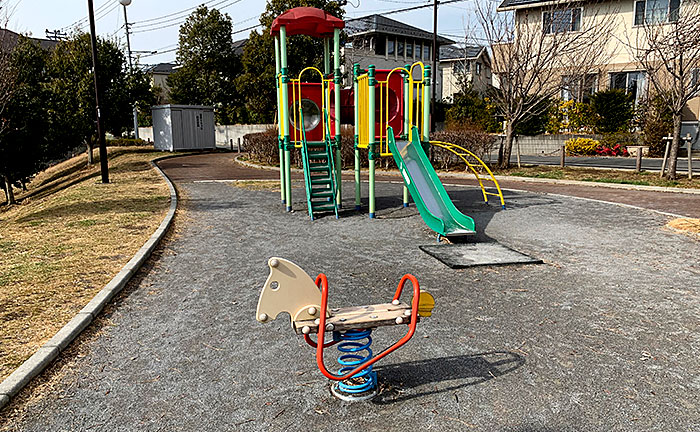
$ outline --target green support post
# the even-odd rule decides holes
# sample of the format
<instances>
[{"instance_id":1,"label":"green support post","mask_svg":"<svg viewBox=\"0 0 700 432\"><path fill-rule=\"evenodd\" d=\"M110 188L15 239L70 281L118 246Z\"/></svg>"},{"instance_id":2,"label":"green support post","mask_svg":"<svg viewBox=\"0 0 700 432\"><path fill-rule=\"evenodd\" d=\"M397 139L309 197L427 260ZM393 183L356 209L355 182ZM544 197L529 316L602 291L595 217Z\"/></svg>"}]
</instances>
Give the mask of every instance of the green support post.
<instances>
[{"instance_id":1,"label":"green support post","mask_svg":"<svg viewBox=\"0 0 700 432\"><path fill-rule=\"evenodd\" d=\"M431 85L430 81L431 73L431 69L429 65L426 65L424 71L423 101L424 106L423 109L423 136L421 137L423 148L427 156L430 149L429 137L430 131L430 91Z\"/></svg>"},{"instance_id":2,"label":"green support post","mask_svg":"<svg viewBox=\"0 0 700 432\"><path fill-rule=\"evenodd\" d=\"M329 41L328 37L323 39L323 43L324 67L324 75L326 75L330 74L330 52Z\"/></svg>"},{"instance_id":3,"label":"green support post","mask_svg":"<svg viewBox=\"0 0 700 432\"><path fill-rule=\"evenodd\" d=\"M359 124L359 90L358 79L360 66L357 63L353 65L353 76L354 98L354 120L355 118L354 127L354 154L355 162L354 160L355 194L355 210L361 210L361 170L360 161L359 136L358 126Z\"/></svg>"},{"instance_id":4,"label":"green support post","mask_svg":"<svg viewBox=\"0 0 700 432\"><path fill-rule=\"evenodd\" d=\"M340 127L341 123L340 116L340 95L342 83L342 78L340 70L340 29L334 28L334 52L333 56L334 66L335 104L334 108L335 114L335 135L336 155L335 159L336 169L336 174L337 194L336 201L338 208L342 208L342 178L341 143L342 143Z\"/></svg>"},{"instance_id":5,"label":"green support post","mask_svg":"<svg viewBox=\"0 0 700 432\"><path fill-rule=\"evenodd\" d=\"M286 191L285 184L284 154L283 139L280 137L282 125L282 108L279 89L280 89L279 77L280 73L280 56L279 49L280 51L279 36L275 36L274 40L275 60L275 64L276 70L275 75L275 79L277 106L278 137L279 157L280 181L280 186L281 200L282 204L285 204L285 195Z\"/></svg>"},{"instance_id":6,"label":"green support post","mask_svg":"<svg viewBox=\"0 0 700 432\"><path fill-rule=\"evenodd\" d=\"M403 134L406 139L410 139L409 103L409 97L410 93L409 89L410 83L408 72L403 72L402 74L404 78L403 80L404 94L404 121ZM403 207L409 207L409 191L406 185L404 183L403 190ZM405 70L410 71L410 64L405 64Z\"/></svg>"},{"instance_id":7,"label":"green support post","mask_svg":"<svg viewBox=\"0 0 700 432\"><path fill-rule=\"evenodd\" d=\"M282 105L284 108L283 122L285 131L284 140L284 155L285 187L286 211L291 212L292 208L291 181L291 150L294 144L290 142L289 119L289 104L288 85L289 79L287 75L287 59L286 36L286 27L281 25L279 34L280 44L280 54L282 89Z\"/></svg>"},{"instance_id":8,"label":"green support post","mask_svg":"<svg viewBox=\"0 0 700 432\"><path fill-rule=\"evenodd\" d=\"M370 65L368 69L368 82L369 86L368 99L368 108L369 150L369 218L375 218L375 160L376 156L375 117L375 88L376 84L375 73L375 65Z\"/></svg>"}]
</instances>

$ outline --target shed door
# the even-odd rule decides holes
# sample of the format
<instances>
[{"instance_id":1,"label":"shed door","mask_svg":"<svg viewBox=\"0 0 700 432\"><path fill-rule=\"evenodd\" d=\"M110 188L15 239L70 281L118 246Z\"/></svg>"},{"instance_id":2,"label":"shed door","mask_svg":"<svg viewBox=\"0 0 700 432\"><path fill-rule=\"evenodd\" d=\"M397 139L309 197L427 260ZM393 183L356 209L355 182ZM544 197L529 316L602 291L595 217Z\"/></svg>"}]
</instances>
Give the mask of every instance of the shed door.
<instances>
[{"instance_id":1,"label":"shed door","mask_svg":"<svg viewBox=\"0 0 700 432\"><path fill-rule=\"evenodd\" d=\"M182 111L174 109L171 112L172 144L171 142L172 147L170 149L171 151L183 149L183 130Z\"/></svg>"}]
</instances>

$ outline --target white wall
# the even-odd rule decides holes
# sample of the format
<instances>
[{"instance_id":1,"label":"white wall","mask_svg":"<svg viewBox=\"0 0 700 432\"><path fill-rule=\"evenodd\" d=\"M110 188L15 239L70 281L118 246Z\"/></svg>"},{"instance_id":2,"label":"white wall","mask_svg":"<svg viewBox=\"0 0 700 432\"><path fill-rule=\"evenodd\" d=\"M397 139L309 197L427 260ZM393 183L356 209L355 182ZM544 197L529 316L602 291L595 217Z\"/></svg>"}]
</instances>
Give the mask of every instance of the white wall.
<instances>
[{"instance_id":1,"label":"white wall","mask_svg":"<svg viewBox=\"0 0 700 432\"><path fill-rule=\"evenodd\" d=\"M233 149L236 150L239 137L242 144L242 137L248 133L263 132L271 128L276 128L276 124L253 124L249 125L241 124L235 125L217 125L215 133L216 146L222 148L231 148L231 139L233 143ZM153 142L153 131L152 127L139 127L139 137L144 140L151 142Z\"/></svg>"}]
</instances>

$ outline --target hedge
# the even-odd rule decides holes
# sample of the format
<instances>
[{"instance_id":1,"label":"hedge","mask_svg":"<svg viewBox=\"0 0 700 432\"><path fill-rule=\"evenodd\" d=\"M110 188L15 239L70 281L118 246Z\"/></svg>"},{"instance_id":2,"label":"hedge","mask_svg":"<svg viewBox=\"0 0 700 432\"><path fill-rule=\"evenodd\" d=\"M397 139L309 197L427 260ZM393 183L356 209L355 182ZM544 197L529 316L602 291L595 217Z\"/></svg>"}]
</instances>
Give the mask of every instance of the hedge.
<instances>
[{"instance_id":1,"label":"hedge","mask_svg":"<svg viewBox=\"0 0 700 432\"><path fill-rule=\"evenodd\" d=\"M270 129L264 132L252 133L243 136L243 149L249 153L250 160L264 164L275 166L279 165L279 150L276 129ZM461 146L474 153L481 159L494 148L496 140L495 136L482 132L470 130L460 130L458 131L442 131L431 134L431 140L443 141ZM354 169L354 127L344 125L341 129L341 156L344 169ZM441 148L432 146L432 154L434 165L442 169L459 168L464 166L464 162L453 153ZM377 168L396 168L395 162L392 157L381 157L377 162ZM291 151L291 165L302 169L301 151ZM360 162L362 167L368 167L368 152L365 148L360 151Z\"/></svg>"}]
</instances>

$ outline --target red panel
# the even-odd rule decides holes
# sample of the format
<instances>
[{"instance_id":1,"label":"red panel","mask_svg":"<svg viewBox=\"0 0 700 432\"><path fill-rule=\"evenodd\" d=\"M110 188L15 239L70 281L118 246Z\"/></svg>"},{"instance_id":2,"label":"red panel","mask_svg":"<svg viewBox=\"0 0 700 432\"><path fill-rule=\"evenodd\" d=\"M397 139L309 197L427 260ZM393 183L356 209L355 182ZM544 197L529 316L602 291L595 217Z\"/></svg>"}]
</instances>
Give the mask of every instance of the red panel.
<instances>
[{"instance_id":1,"label":"red panel","mask_svg":"<svg viewBox=\"0 0 700 432\"><path fill-rule=\"evenodd\" d=\"M345 26L344 21L317 8L309 7L298 7L286 11L276 18L273 22L270 31L272 35L278 35L281 26L285 26L287 36L302 34L315 37L325 37L332 36L336 28L341 30Z\"/></svg>"}]
</instances>

